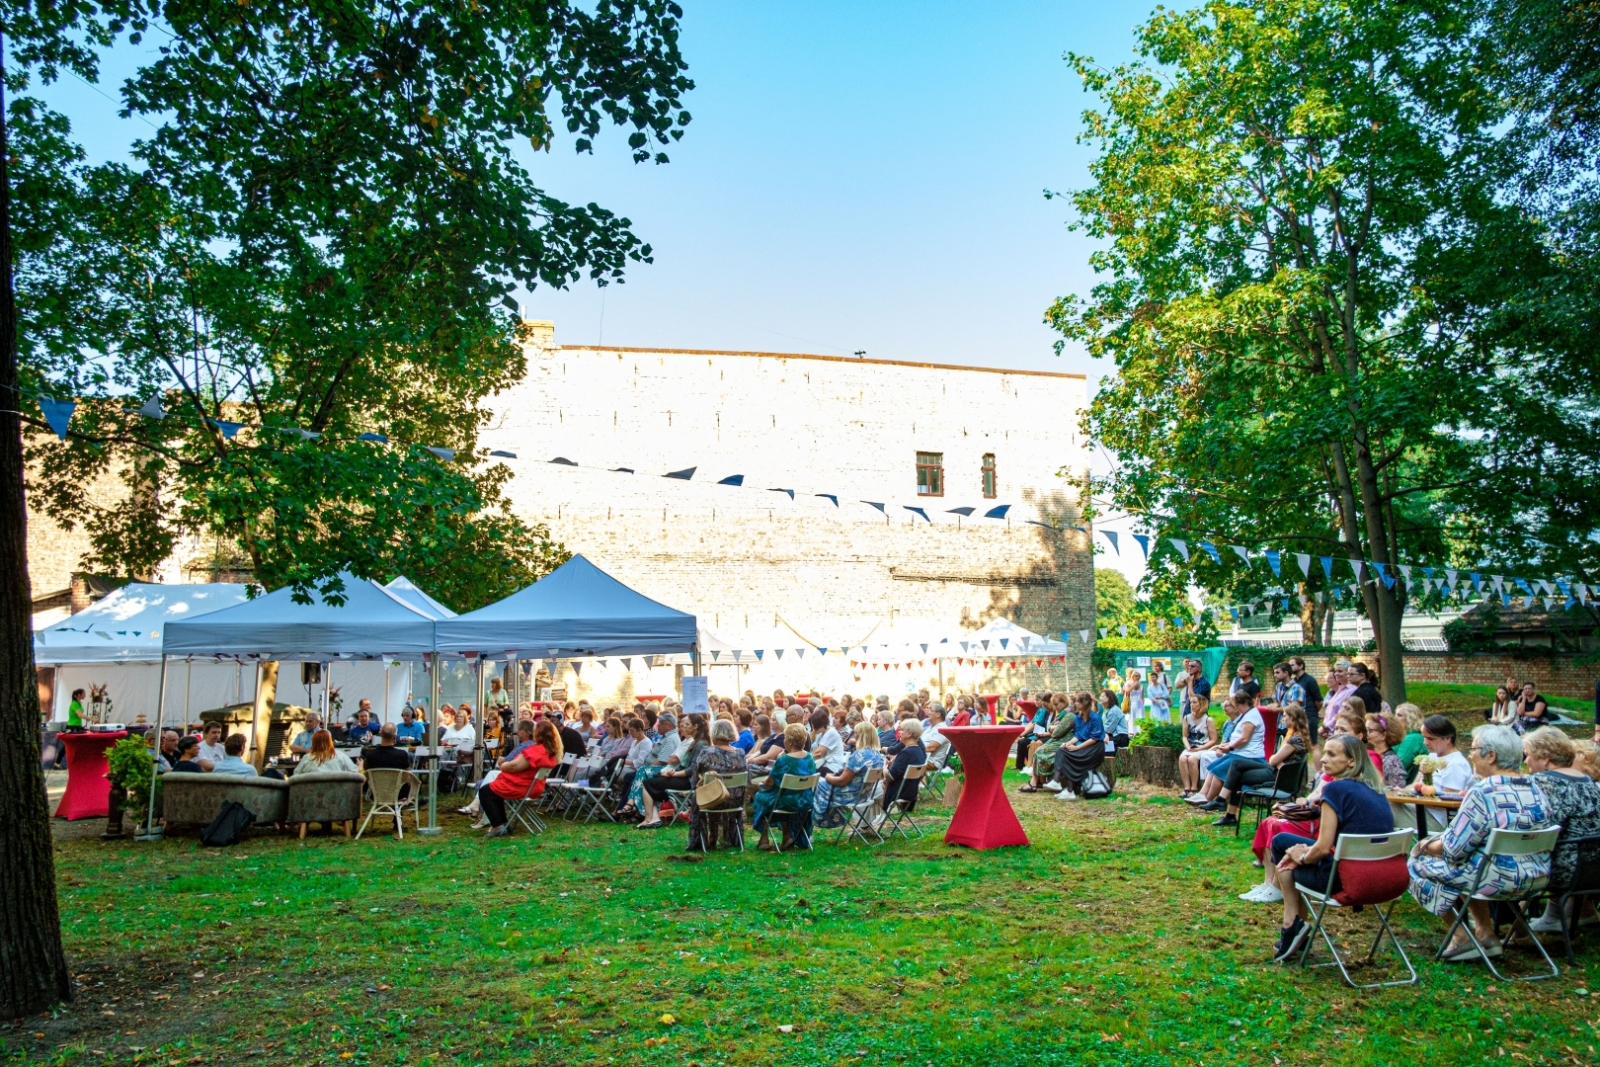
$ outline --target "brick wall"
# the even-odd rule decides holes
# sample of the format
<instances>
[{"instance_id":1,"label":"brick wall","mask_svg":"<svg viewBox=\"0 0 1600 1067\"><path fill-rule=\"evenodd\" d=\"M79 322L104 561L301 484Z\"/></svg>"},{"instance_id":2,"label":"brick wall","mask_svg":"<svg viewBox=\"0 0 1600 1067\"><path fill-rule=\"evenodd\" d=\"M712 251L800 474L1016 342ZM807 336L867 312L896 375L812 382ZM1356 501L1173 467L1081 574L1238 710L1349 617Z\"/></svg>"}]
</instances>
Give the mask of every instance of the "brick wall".
<instances>
[{"instance_id":1,"label":"brick wall","mask_svg":"<svg viewBox=\"0 0 1600 1067\"><path fill-rule=\"evenodd\" d=\"M483 442L518 453L509 495L519 514L547 524L567 546L651 597L698 616L703 626L736 647L788 650L741 671L713 664L713 692L807 688L894 694L939 683L936 664L913 670L852 670L838 647L958 635L1001 615L1039 632L1075 631L1093 625L1093 561L1087 536L1026 524L1029 518L1077 519L1078 489L1059 470L1081 479L1087 465L1075 424L1087 396L1083 377L764 354L644 351L534 345L525 381L494 400L495 422ZM672 689L671 669L625 671L615 660L557 680L597 700ZM1063 684L1063 665L998 676L951 663L945 669L946 688ZM946 487L941 498L917 498L916 453L943 453ZM1074 687L1089 684L1089 646L1076 641L1064 670ZM1013 504L1009 522L952 516L946 509L969 505L981 511L1000 503ZM983 454L994 453L999 483L995 499L982 497ZM689 483L659 475L692 465L698 469ZM746 489L714 484L732 474L744 474ZM933 523L904 510L908 504L926 507ZM577 469L548 462L557 455L585 465ZM887 502L887 517L859 501Z\"/></svg>"},{"instance_id":2,"label":"brick wall","mask_svg":"<svg viewBox=\"0 0 1600 1067\"><path fill-rule=\"evenodd\" d=\"M1596 681L1600 678L1600 663L1577 664L1572 656L1548 656L1523 659L1491 654L1463 656L1446 653L1412 652L1403 657L1406 681L1498 686L1510 675L1523 682L1532 681L1544 695L1590 699L1594 698ZM1270 679L1269 666L1279 657L1272 649L1253 649L1250 659L1257 664L1259 678ZM1307 669L1322 679L1334 659L1306 656ZM1369 653L1354 658L1367 663L1377 662Z\"/></svg>"}]
</instances>

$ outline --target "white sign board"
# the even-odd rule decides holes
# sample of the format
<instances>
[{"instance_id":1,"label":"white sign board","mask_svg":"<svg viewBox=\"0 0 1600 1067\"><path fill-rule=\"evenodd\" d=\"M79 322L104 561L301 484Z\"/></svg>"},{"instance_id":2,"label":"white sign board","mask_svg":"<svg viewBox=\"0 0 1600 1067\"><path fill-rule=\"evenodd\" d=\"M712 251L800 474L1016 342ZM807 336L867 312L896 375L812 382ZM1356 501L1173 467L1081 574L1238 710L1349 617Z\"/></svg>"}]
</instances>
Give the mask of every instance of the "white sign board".
<instances>
[{"instance_id":1,"label":"white sign board","mask_svg":"<svg viewBox=\"0 0 1600 1067\"><path fill-rule=\"evenodd\" d=\"M709 714L708 691L708 676L685 675L682 679L682 699L684 712L688 714Z\"/></svg>"}]
</instances>

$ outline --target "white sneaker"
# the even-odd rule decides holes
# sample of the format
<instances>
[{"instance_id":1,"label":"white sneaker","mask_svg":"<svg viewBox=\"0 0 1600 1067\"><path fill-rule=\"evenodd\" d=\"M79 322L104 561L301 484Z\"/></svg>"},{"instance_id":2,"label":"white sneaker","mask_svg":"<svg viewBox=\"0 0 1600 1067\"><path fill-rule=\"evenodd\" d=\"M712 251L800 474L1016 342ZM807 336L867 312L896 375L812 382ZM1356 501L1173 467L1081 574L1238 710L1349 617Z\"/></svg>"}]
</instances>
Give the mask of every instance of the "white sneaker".
<instances>
[{"instance_id":1,"label":"white sneaker","mask_svg":"<svg viewBox=\"0 0 1600 1067\"><path fill-rule=\"evenodd\" d=\"M1042 784L1043 789L1053 792L1060 792L1063 787L1057 782L1053 780L1049 780Z\"/></svg>"},{"instance_id":2,"label":"white sneaker","mask_svg":"<svg viewBox=\"0 0 1600 1067\"><path fill-rule=\"evenodd\" d=\"M1063 789L1054 798L1060 801L1074 801L1078 799L1078 795L1069 790Z\"/></svg>"},{"instance_id":3,"label":"white sneaker","mask_svg":"<svg viewBox=\"0 0 1600 1067\"><path fill-rule=\"evenodd\" d=\"M1552 911L1547 911L1544 915L1530 922L1529 927L1534 933L1560 933L1562 928L1559 916Z\"/></svg>"},{"instance_id":4,"label":"white sneaker","mask_svg":"<svg viewBox=\"0 0 1600 1067\"><path fill-rule=\"evenodd\" d=\"M1275 886L1271 886L1261 883L1245 893L1239 894L1238 898L1243 901L1255 903L1274 903L1281 902L1283 898L1281 890Z\"/></svg>"}]
</instances>

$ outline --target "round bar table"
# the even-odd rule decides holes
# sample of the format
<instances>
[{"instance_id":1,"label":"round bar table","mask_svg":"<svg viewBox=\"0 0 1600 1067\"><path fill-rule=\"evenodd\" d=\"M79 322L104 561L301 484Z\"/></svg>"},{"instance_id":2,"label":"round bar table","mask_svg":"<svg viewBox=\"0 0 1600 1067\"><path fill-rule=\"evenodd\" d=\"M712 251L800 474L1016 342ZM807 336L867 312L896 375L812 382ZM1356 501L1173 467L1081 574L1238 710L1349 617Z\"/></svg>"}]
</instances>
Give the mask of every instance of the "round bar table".
<instances>
[{"instance_id":1,"label":"round bar table","mask_svg":"<svg viewBox=\"0 0 1600 1067\"><path fill-rule=\"evenodd\" d=\"M65 748L68 779L65 790L55 812L56 816L69 820L108 816L111 783L107 777L108 767L107 750L129 734L125 731L99 732L65 733L58 735Z\"/></svg>"},{"instance_id":2,"label":"round bar table","mask_svg":"<svg viewBox=\"0 0 1600 1067\"><path fill-rule=\"evenodd\" d=\"M997 712L997 703L1001 694L982 694L979 698L987 702L989 715L991 720L995 719Z\"/></svg>"},{"instance_id":3,"label":"round bar table","mask_svg":"<svg viewBox=\"0 0 1600 1067\"><path fill-rule=\"evenodd\" d=\"M966 783L944 839L946 843L966 845L976 849L996 848L1030 843L1004 792L1003 775L1011 744L1024 730L1019 726L945 727L941 731L954 745L960 756Z\"/></svg>"}]
</instances>

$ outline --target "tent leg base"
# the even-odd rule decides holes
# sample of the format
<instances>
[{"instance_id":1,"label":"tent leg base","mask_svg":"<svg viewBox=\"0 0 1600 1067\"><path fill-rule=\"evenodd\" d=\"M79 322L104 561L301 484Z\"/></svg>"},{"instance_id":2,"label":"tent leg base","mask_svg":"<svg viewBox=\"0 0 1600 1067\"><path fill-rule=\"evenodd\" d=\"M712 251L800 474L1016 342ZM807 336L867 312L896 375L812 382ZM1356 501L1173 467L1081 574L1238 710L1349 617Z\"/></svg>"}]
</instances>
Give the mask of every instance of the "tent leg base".
<instances>
[{"instance_id":1,"label":"tent leg base","mask_svg":"<svg viewBox=\"0 0 1600 1067\"><path fill-rule=\"evenodd\" d=\"M413 832L423 835L431 836L440 834L442 831L442 827L423 827Z\"/></svg>"},{"instance_id":2,"label":"tent leg base","mask_svg":"<svg viewBox=\"0 0 1600 1067\"><path fill-rule=\"evenodd\" d=\"M164 837L164 833L163 829L159 827L149 832L135 834L133 839L137 842L148 842L161 841Z\"/></svg>"}]
</instances>

